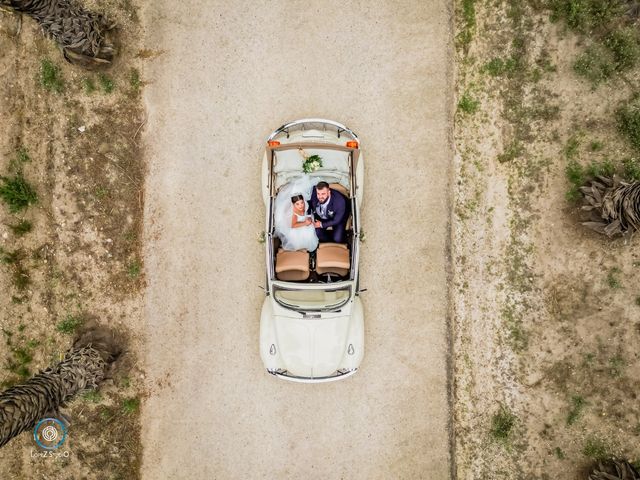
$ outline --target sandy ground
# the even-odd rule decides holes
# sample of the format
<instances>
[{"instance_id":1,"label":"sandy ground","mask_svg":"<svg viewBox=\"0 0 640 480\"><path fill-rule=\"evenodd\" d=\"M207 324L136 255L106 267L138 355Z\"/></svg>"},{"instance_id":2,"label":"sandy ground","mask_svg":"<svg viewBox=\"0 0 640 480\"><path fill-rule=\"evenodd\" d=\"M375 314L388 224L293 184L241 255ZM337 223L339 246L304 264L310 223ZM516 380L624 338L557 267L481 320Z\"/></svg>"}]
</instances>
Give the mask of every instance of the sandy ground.
<instances>
[{"instance_id":1,"label":"sandy ground","mask_svg":"<svg viewBox=\"0 0 640 480\"><path fill-rule=\"evenodd\" d=\"M210 2L191 0L177 8L174 1L162 0L148 6L142 16L146 25L147 48L160 53L145 73L148 116L145 135L149 165L146 190L147 380L150 394L143 404L143 478L350 478L448 478L451 471L448 391L447 256L451 162L451 115L452 55L449 1L364 2ZM361 255L367 350L360 372L346 381L320 385L302 385L276 380L264 371L258 352L259 312L263 299L264 247L255 240L263 225L259 170L265 137L285 121L313 116L342 121L360 135L367 164L362 225L368 236Z\"/></svg>"}]
</instances>

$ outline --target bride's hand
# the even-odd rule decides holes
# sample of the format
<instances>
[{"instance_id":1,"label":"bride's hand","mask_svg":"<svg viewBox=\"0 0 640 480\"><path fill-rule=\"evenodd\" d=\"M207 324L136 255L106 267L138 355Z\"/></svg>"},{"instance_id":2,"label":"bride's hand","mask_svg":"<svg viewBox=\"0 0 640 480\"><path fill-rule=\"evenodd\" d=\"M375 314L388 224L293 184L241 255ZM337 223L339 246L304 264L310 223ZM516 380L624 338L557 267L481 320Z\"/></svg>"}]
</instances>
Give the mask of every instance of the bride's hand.
<instances>
[{"instance_id":1,"label":"bride's hand","mask_svg":"<svg viewBox=\"0 0 640 480\"><path fill-rule=\"evenodd\" d=\"M312 224L313 223L311 219L309 218L308 217L305 221L305 225L307 225L307 226Z\"/></svg>"}]
</instances>

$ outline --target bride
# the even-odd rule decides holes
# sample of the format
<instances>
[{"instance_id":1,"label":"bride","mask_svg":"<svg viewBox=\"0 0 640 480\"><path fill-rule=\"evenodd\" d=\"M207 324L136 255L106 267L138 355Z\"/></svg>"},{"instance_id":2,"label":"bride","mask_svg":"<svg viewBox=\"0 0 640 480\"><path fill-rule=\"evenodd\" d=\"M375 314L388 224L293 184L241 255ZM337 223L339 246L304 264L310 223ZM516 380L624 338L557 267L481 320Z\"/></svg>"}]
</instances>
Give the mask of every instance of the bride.
<instances>
[{"instance_id":1,"label":"bride","mask_svg":"<svg viewBox=\"0 0 640 480\"><path fill-rule=\"evenodd\" d=\"M283 250L298 250L305 249L310 252L316 250L318 245L318 240L313 223L313 217L306 214L309 199L313 185L311 178L305 175L296 178L281 188L276 198L275 205L275 233L281 239Z\"/></svg>"}]
</instances>

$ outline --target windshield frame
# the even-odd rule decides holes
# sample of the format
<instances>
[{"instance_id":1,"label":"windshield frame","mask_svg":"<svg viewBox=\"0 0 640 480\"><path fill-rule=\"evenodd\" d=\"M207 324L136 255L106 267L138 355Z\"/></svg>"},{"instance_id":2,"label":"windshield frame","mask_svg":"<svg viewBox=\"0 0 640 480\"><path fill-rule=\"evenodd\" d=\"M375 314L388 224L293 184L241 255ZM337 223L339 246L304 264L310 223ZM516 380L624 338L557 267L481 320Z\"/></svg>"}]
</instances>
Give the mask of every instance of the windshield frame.
<instances>
[{"instance_id":1,"label":"windshield frame","mask_svg":"<svg viewBox=\"0 0 640 480\"><path fill-rule=\"evenodd\" d=\"M273 282L271 292L274 299L279 305L286 309L298 312L333 312L340 311L353 297L353 281L343 281L341 282L316 284L314 285L305 284L303 287L301 284L288 282ZM283 301L277 295L278 290L297 291L310 291L315 290L330 291L343 290L348 291L348 295L346 296L345 300L335 305L311 308L293 305Z\"/></svg>"}]
</instances>

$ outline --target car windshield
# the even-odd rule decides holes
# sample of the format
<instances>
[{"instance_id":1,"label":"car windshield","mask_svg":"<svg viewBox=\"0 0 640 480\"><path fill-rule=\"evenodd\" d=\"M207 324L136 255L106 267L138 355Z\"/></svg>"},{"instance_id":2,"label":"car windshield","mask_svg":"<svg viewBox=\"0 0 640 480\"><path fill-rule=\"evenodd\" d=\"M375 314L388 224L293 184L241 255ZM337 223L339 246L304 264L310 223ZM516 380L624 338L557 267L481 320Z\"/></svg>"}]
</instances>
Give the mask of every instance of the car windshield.
<instances>
[{"instance_id":1,"label":"car windshield","mask_svg":"<svg viewBox=\"0 0 640 480\"><path fill-rule=\"evenodd\" d=\"M350 286L342 288L314 289L288 289L277 287L274 290L274 298L282 305L286 308L297 310L309 311L334 310L339 308L346 304L350 297L351 290Z\"/></svg>"}]
</instances>

